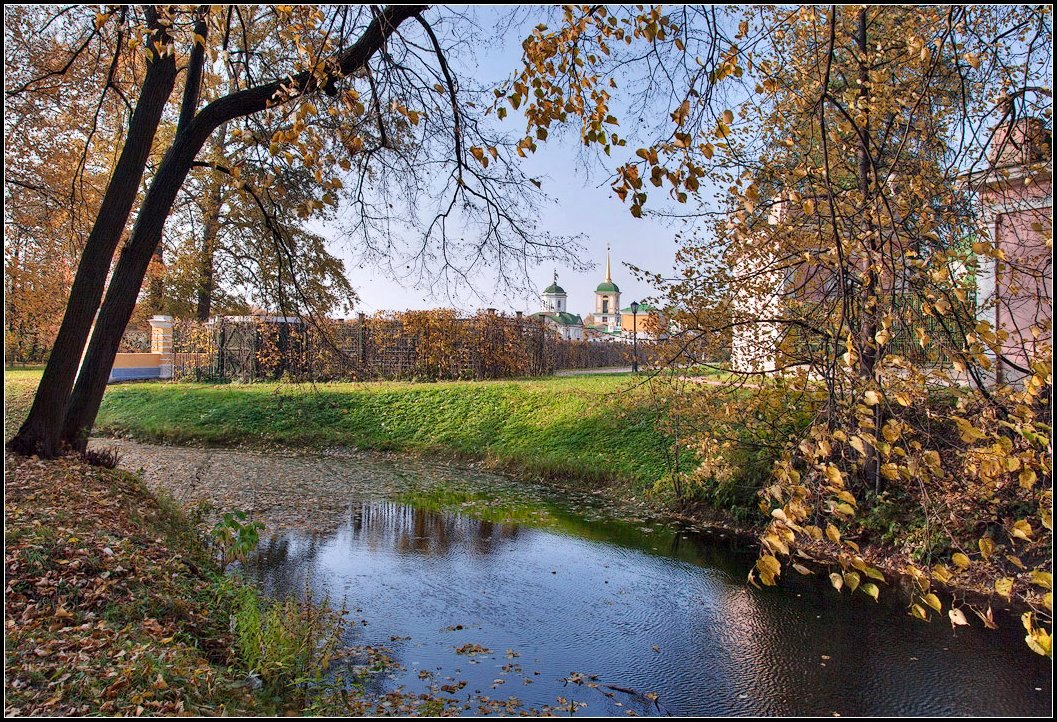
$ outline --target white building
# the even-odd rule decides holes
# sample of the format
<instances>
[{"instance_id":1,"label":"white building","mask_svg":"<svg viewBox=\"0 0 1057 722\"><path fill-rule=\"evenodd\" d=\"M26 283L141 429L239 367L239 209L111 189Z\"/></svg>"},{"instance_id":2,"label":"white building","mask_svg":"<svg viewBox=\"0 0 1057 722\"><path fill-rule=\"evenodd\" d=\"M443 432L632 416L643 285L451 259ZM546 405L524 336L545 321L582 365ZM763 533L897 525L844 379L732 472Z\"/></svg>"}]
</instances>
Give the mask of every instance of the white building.
<instances>
[{"instance_id":1,"label":"white building","mask_svg":"<svg viewBox=\"0 0 1057 722\"><path fill-rule=\"evenodd\" d=\"M555 270L553 283L541 293L542 310L533 315L543 320L551 328L559 333L565 340L582 340L584 336L584 325L581 316L567 312L567 293L558 284L557 274Z\"/></svg>"},{"instance_id":2,"label":"white building","mask_svg":"<svg viewBox=\"0 0 1057 722\"><path fill-rule=\"evenodd\" d=\"M779 317L781 296L784 286L784 276L771 268L774 259L760 248L750 248L747 254L737 257L728 257L727 262L731 268L737 294L732 303L732 332L731 367L733 371L751 373L775 371L779 332L778 324L767 320ZM768 225L775 226L782 221L786 210L787 200L781 199L773 206L767 218ZM759 255L748 255L755 252Z\"/></svg>"},{"instance_id":3,"label":"white building","mask_svg":"<svg viewBox=\"0 0 1057 722\"><path fill-rule=\"evenodd\" d=\"M603 333L620 335L621 331L620 288L613 282L611 275L610 256L607 248L606 271L604 281L597 286L595 293L595 312L589 316L588 325Z\"/></svg>"}]
</instances>

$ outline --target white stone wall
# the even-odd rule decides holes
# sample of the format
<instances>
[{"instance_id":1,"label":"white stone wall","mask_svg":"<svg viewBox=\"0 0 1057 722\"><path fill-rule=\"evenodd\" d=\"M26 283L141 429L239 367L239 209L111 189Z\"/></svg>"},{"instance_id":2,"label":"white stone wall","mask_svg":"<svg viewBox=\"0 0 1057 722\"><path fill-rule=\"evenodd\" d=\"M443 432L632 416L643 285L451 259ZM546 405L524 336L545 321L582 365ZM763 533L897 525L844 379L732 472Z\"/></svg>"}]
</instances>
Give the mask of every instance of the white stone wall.
<instances>
[{"instance_id":1,"label":"white stone wall","mask_svg":"<svg viewBox=\"0 0 1057 722\"><path fill-rule=\"evenodd\" d=\"M567 294L542 294L543 310L549 312L562 312L566 311Z\"/></svg>"},{"instance_id":2,"label":"white stone wall","mask_svg":"<svg viewBox=\"0 0 1057 722\"><path fill-rule=\"evenodd\" d=\"M779 317L781 296L785 285L784 274L779 271L768 270L774 259L765 250L769 233L759 233L759 240L755 247L747 248L741 256L727 258L732 274L732 319L734 323L731 354L732 370L743 372L773 372L776 368L779 329L776 323L766 320ZM780 225L787 217L789 201L783 193L768 211L767 226L772 227Z\"/></svg>"}]
</instances>

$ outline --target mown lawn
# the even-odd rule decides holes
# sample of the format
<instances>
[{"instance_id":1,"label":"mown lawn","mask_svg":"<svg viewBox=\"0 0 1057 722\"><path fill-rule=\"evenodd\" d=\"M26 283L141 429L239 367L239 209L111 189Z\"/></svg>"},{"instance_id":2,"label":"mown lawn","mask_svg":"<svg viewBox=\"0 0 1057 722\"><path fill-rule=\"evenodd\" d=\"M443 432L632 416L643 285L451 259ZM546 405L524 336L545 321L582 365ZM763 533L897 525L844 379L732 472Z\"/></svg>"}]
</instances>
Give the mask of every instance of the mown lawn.
<instances>
[{"instance_id":1,"label":"mown lawn","mask_svg":"<svg viewBox=\"0 0 1057 722\"><path fill-rule=\"evenodd\" d=\"M420 383L383 382L306 385L279 383L212 385L192 383L148 383L114 386L109 389L97 420L97 433L129 435L142 440L216 445L269 444L315 448L342 446L364 449L427 452L485 460L496 465L544 476L566 476L587 481L624 481L639 486L653 483L667 472L666 453L671 443L659 429L648 391L629 374L600 374L571 377L507 381Z\"/></svg>"}]
</instances>

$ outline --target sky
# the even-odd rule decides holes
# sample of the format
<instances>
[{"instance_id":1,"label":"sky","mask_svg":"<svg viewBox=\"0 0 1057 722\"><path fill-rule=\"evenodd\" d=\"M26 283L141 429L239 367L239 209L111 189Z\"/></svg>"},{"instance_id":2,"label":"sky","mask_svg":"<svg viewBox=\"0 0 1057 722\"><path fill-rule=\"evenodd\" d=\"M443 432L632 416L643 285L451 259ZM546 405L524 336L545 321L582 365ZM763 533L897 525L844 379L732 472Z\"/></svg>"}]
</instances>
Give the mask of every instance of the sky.
<instances>
[{"instance_id":1,"label":"sky","mask_svg":"<svg viewBox=\"0 0 1057 722\"><path fill-rule=\"evenodd\" d=\"M607 244L611 249L613 281L620 287L622 307L656 292L632 276L625 263L670 276L673 265L677 225L648 217L635 219L610 190L605 172L600 167L588 168L580 161L575 135L564 134L539 145L539 150L524 162L525 171L543 181L543 189L554 201L540 210L539 229L558 235L581 236L581 260L594 264L593 270L580 273L545 262L533 270L534 289L502 289L484 279L475 289L484 299L465 294L453 298L397 280L379 268L358 268L346 251L336 244L331 250L345 259L350 279L360 297L360 310L370 314L378 311L451 307L467 311L490 307L509 312L519 310L529 312L540 310L539 292L551 283L555 269L568 297L569 311L584 314L594 311L594 290L604 277ZM448 59L460 76L487 83L503 79L516 69L525 33L512 31L478 48L475 56ZM486 30L502 10L489 8L477 10L477 19ZM519 114L512 113L502 126L516 134L525 128ZM531 28L538 18L522 26Z\"/></svg>"}]
</instances>

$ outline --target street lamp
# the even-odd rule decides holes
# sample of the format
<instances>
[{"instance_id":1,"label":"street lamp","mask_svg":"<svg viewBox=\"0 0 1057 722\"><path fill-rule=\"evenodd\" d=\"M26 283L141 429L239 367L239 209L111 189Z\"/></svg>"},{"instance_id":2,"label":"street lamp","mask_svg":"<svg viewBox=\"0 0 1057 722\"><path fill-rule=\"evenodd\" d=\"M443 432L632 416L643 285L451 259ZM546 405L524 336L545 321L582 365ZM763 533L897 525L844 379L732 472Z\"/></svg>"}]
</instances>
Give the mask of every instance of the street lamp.
<instances>
[{"instance_id":1,"label":"street lamp","mask_svg":"<svg viewBox=\"0 0 1057 722\"><path fill-rule=\"evenodd\" d=\"M633 301L630 305L633 316L633 350L632 369L633 373L638 373L637 345L637 313L639 308L639 304L637 301Z\"/></svg>"}]
</instances>

